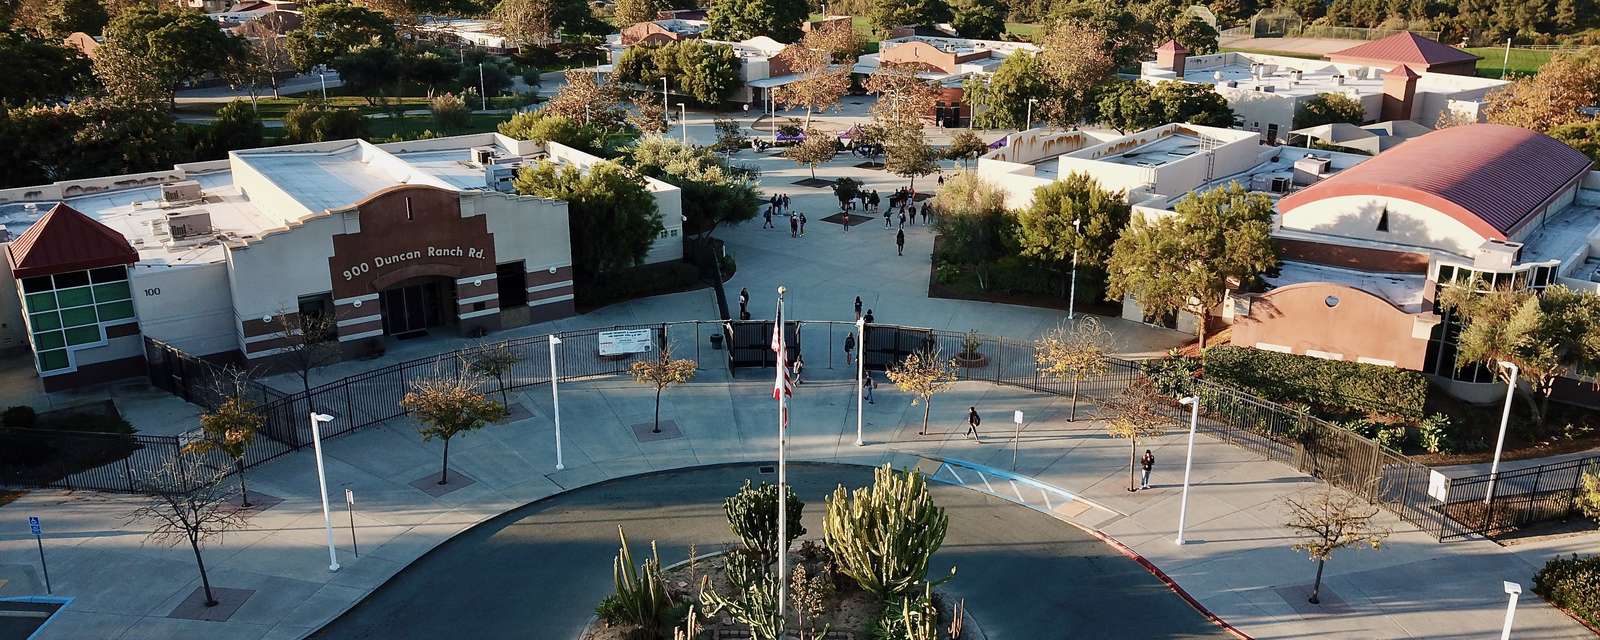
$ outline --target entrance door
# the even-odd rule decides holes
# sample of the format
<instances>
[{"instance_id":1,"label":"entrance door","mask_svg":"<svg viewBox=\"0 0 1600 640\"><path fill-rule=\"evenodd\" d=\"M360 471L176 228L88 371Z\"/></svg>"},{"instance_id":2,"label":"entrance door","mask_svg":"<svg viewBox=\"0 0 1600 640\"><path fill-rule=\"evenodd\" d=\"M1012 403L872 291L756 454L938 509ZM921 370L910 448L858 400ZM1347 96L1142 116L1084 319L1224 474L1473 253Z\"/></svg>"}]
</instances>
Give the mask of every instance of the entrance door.
<instances>
[{"instance_id":1,"label":"entrance door","mask_svg":"<svg viewBox=\"0 0 1600 640\"><path fill-rule=\"evenodd\" d=\"M385 334L392 335L411 333L447 323L453 316L444 306L454 304L455 298L452 283L447 281L432 281L395 287L379 293Z\"/></svg>"}]
</instances>

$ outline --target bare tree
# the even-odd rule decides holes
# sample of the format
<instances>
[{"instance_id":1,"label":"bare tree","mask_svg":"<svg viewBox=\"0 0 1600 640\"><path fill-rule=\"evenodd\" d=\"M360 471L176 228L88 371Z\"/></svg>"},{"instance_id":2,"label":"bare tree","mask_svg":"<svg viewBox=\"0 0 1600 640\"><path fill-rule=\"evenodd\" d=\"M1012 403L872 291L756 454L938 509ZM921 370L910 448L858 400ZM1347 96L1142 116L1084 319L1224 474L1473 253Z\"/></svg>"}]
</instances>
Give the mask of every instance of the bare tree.
<instances>
[{"instance_id":1,"label":"bare tree","mask_svg":"<svg viewBox=\"0 0 1600 640\"><path fill-rule=\"evenodd\" d=\"M931 398L957 380L954 360L944 358L937 347L931 349L909 354L901 364L887 371L887 377L903 391L913 395L913 405L920 403L924 406L922 425L918 435L926 433L931 407Z\"/></svg>"},{"instance_id":2,"label":"bare tree","mask_svg":"<svg viewBox=\"0 0 1600 640\"><path fill-rule=\"evenodd\" d=\"M670 347L662 346L654 360L644 360L633 362L629 370L637 383L654 386L655 392L655 407L653 433L660 433L659 424L660 399L662 391L670 385L690 382L696 373L697 365L696 360L686 359L673 360Z\"/></svg>"},{"instance_id":3,"label":"bare tree","mask_svg":"<svg viewBox=\"0 0 1600 640\"><path fill-rule=\"evenodd\" d=\"M224 369L218 383L219 391L226 397L217 407L200 415L200 422L202 437L187 444L184 448L186 453L202 455L213 452L226 456L234 465L238 476L242 507L250 507L245 477L243 459L258 431L265 423L265 417L256 411L256 405L246 397L247 373L228 366Z\"/></svg>"},{"instance_id":4,"label":"bare tree","mask_svg":"<svg viewBox=\"0 0 1600 640\"><path fill-rule=\"evenodd\" d=\"M1074 421L1081 382L1092 376L1103 374L1109 370L1112 333L1091 316L1083 316L1071 324L1064 323L1041 337L1035 344L1035 359L1041 374L1059 380L1072 382L1072 389L1069 422Z\"/></svg>"},{"instance_id":5,"label":"bare tree","mask_svg":"<svg viewBox=\"0 0 1600 640\"><path fill-rule=\"evenodd\" d=\"M291 367L302 382L303 390L309 397L311 371L338 361L340 356L336 321L331 313L306 314L280 310L275 316L278 330L274 336L280 344L279 357Z\"/></svg>"},{"instance_id":6,"label":"bare tree","mask_svg":"<svg viewBox=\"0 0 1600 640\"><path fill-rule=\"evenodd\" d=\"M502 405L509 407L506 389L505 378L522 358L511 345L509 340L480 345L472 354L471 369L475 372L495 379L502 399Z\"/></svg>"},{"instance_id":7,"label":"bare tree","mask_svg":"<svg viewBox=\"0 0 1600 640\"><path fill-rule=\"evenodd\" d=\"M1108 434L1115 438L1126 439L1130 442L1130 456L1129 461L1130 483L1128 491L1136 491L1135 479L1138 439L1160 435L1163 431L1167 418L1160 409L1168 401L1148 378L1140 376L1133 380L1126 389L1116 396L1102 400L1100 409L1109 416L1105 426Z\"/></svg>"},{"instance_id":8,"label":"bare tree","mask_svg":"<svg viewBox=\"0 0 1600 640\"><path fill-rule=\"evenodd\" d=\"M1323 483L1317 488L1299 497L1289 497L1283 500L1290 513L1284 525L1294 530L1302 538L1290 548L1305 554L1318 563L1312 591L1308 601L1314 604L1319 603L1320 584L1325 563L1336 551L1348 547L1368 547L1379 550L1383 541L1390 533L1389 529L1372 522L1379 509L1355 494L1342 491L1329 484Z\"/></svg>"},{"instance_id":9,"label":"bare tree","mask_svg":"<svg viewBox=\"0 0 1600 640\"><path fill-rule=\"evenodd\" d=\"M246 527L241 508L231 505L231 491L224 483L227 470L180 467L179 463L169 462L135 480L136 490L149 495L149 502L131 513L125 522L154 521L155 526L145 539L172 547L187 540L194 554L206 597L205 606L210 607L218 604L210 585L201 550L204 543L211 538L220 538L227 532Z\"/></svg>"},{"instance_id":10,"label":"bare tree","mask_svg":"<svg viewBox=\"0 0 1600 640\"><path fill-rule=\"evenodd\" d=\"M485 397L478 389L481 381L467 363L459 363L457 375L450 376L437 372L432 377L413 383L412 388L401 400L401 406L423 424L418 430L423 440L442 439L444 447L439 485L448 484L448 453L450 440L457 435L478 429L503 419L507 413L505 407Z\"/></svg>"}]
</instances>

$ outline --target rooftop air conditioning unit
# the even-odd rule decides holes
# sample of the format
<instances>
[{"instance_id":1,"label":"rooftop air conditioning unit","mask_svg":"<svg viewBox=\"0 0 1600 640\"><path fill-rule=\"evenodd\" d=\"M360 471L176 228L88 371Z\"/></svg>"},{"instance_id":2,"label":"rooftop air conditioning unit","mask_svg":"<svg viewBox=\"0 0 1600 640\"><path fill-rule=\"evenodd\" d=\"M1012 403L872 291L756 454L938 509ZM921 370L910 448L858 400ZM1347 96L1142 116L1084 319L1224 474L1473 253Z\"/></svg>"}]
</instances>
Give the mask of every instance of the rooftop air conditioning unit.
<instances>
[{"instance_id":1,"label":"rooftop air conditioning unit","mask_svg":"<svg viewBox=\"0 0 1600 640\"><path fill-rule=\"evenodd\" d=\"M515 191L514 182L517 171L521 164L494 163L485 166L485 184L491 190L503 193L511 193Z\"/></svg>"},{"instance_id":2,"label":"rooftop air conditioning unit","mask_svg":"<svg viewBox=\"0 0 1600 640\"><path fill-rule=\"evenodd\" d=\"M1288 193L1292 188L1292 178L1283 176L1275 176L1271 178L1269 189L1272 193Z\"/></svg>"},{"instance_id":3,"label":"rooftop air conditioning unit","mask_svg":"<svg viewBox=\"0 0 1600 640\"><path fill-rule=\"evenodd\" d=\"M162 206L176 206L196 203L203 200L202 188L196 180L186 180L177 182L163 184L161 189L162 199Z\"/></svg>"},{"instance_id":4,"label":"rooftop air conditioning unit","mask_svg":"<svg viewBox=\"0 0 1600 640\"><path fill-rule=\"evenodd\" d=\"M1275 93L1275 85L1268 84L1261 87L1261 90L1266 93Z\"/></svg>"},{"instance_id":5,"label":"rooftop air conditioning unit","mask_svg":"<svg viewBox=\"0 0 1600 640\"><path fill-rule=\"evenodd\" d=\"M1297 84L1302 81L1303 77L1303 71L1298 69L1291 72L1291 76L1294 83Z\"/></svg>"},{"instance_id":6,"label":"rooftop air conditioning unit","mask_svg":"<svg viewBox=\"0 0 1600 640\"><path fill-rule=\"evenodd\" d=\"M1345 82L1345 76L1342 74L1333 74L1331 78L1333 82L1336 86L1343 86Z\"/></svg>"},{"instance_id":7,"label":"rooftop air conditioning unit","mask_svg":"<svg viewBox=\"0 0 1600 640\"><path fill-rule=\"evenodd\" d=\"M483 146L485 147L474 147L469 150L470 154L469 163L475 166L481 167L494 163L495 151L493 147Z\"/></svg>"},{"instance_id":8,"label":"rooftop air conditioning unit","mask_svg":"<svg viewBox=\"0 0 1600 640\"><path fill-rule=\"evenodd\" d=\"M209 235L212 231L211 217L209 212L200 211L177 213L166 216L166 220L170 235L175 240L185 239Z\"/></svg>"},{"instance_id":9,"label":"rooftop air conditioning unit","mask_svg":"<svg viewBox=\"0 0 1600 640\"><path fill-rule=\"evenodd\" d=\"M1238 84L1236 80L1228 80L1223 84L1229 88L1237 88Z\"/></svg>"},{"instance_id":10,"label":"rooftop air conditioning unit","mask_svg":"<svg viewBox=\"0 0 1600 640\"><path fill-rule=\"evenodd\" d=\"M1479 246L1475 258L1474 268L1483 271L1505 271L1510 269L1515 262L1522 247L1521 243L1496 240L1489 240Z\"/></svg>"}]
</instances>

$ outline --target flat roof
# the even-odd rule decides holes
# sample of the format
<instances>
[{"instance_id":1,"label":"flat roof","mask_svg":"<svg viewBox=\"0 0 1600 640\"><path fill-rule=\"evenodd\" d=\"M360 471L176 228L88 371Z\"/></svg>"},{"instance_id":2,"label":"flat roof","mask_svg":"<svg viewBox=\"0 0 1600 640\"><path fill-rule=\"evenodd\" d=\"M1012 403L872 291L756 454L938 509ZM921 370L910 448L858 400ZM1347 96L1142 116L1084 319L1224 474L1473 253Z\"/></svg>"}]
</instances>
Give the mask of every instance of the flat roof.
<instances>
[{"instance_id":1,"label":"flat roof","mask_svg":"<svg viewBox=\"0 0 1600 640\"><path fill-rule=\"evenodd\" d=\"M1174 133L1118 154L1099 158L1100 161L1129 166L1158 167L1202 152L1204 143L1200 137L1179 133Z\"/></svg>"},{"instance_id":2,"label":"flat roof","mask_svg":"<svg viewBox=\"0 0 1600 640\"><path fill-rule=\"evenodd\" d=\"M1305 97L1327 92L1342 92L1363 95L1382 94L1384 77L1390 70L1376 67L1298 58L1238 52L1186 57L1182 78L1174 77L1170 72L1157 68L1155 62L1144 62L1141 66L1141 74L1149 80L1176 79L1199 84L1235 83L1237 89L1252 91L1258 86L1271 88L1272 93L1298 97ZM1494 87L1506 84L1504 80L1428 72L1419 74L1417 90L1449 93ZM1300 71L1297 79L1293 71Z\"/></svg>"},{"instance_id":3,"label":"flat roof","mask_svg":"<svg viewBox=\"0 0 1600 640\"><path fill-rule=\"evenodd\" d=\"M1600 191L1580 190L1575 202L1538 223L1536 228L1521 240L1524 244L1520 262L1565 261L1581 253L1587 256L1591 237L1600 237ZM1569 268L1576 266L1575 262L1562 265Z\"/></svg>"}]
</instances>

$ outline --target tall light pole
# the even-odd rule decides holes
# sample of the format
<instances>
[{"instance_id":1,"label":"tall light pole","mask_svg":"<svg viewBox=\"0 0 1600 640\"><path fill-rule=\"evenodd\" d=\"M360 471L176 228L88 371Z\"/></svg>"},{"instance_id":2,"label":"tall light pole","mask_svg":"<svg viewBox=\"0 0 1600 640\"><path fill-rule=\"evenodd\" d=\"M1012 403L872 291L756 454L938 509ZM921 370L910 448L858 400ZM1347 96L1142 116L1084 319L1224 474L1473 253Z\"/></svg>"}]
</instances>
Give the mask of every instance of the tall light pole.
<instances>
[{"instance_id":1,"label":"tall light pole","mask_svg":"<svg viewBox=\"0 0 1600 640\"><path fill-rule=\"evenodd\" d=\"M764 96L767 102L769 121L769 127L772 144L776 144L776 124L775 101L774 97L770 88L764 90Z\"/></svg>"},{"instance_id":2,"label":"tall light pole","mask_svg":"<svg viewBox=\"0 0 1600 640\"><path fill-rule=\"evenodd\" d=\"M1031 116L1033 105L1037 102L1037 98L1029 98L1027 101L1027 113L1025 130L1031 129Z\"/></svg>"},{"instance_id":3,"label":"tall light pole","mask_svg":"<svg viewBox=\"0 0 1600 640\"><path fill-rule=\"evenodd\" d=\"M1190 476L1195 435L1197 428L1198 412L1200 405L1197 395L1181 398L1181 404L1190 406L1191 412L1184 474L1183 489L1180 504L1180 513L1176 544L1181 545L1185 544L1184 536L1187 502L1190 484Z\"/></svg>"},{"instance_id":4,"label":"tall light pole","mask_svg":"<svg viewBox=\"0 0 1600 640\"><path fill-rule=\"evenodd\" d=\"M863 405L864 397L863 393L864 381L864 356L866 348L864 333L865 322L864 318L858 318L855 324L855 328L858 334L856 390L857 420L857 436L855 444L863 447Z\"/></svg>"},{"instance_id":5,"label":"tall light pole","mask_svg":"<svg viewBox=\"0 0 1600 640\"><path fill-rule=\"evenodd\" d=\"M1503 581L1504 592L1508 595L1508 605L1505 617L1501 636L1501 640L1510 640L1516 607L1522 590L1520 584L1515 582Z\"/></svg>"},{"instance_id":6,"label":"tall light pole","mask_svg":"<svg viewBox=\"0 0 1600 640\"><path fill-rule=\"evenodd\" d=\"M564 470L561 442L561 424L558 387L558 377L556 354L556 346L563 342L552 333L548 337L550 365L550 380L554 411L556 470Z\"/></svg>"},{"instance_id":7,"label":"tall light pole","mask_svg":"<svg viewBox=\"0 0 1600 640\"><path fill-rule=\"evenodd\" d=\"M487 96L485 87L484 72L483 64L480 62L478 66L480 78L480 109L487 110L486 102Z\"/></svg>"},{"instance_id":8,"label":"tall light pole","mask_svg":"<svg viewBox=\"0 0 1600 640\"><path fill-rule=\"evenodd\" d=\"M1076 279L1076 271L1078 263L1078 247L1081 243L1081 239L1079 236L1081 228L1081 218L1075 218L1073 222L1075 231L1074 238L1075 240L1072 261L1072 268L1069 292L1068 321L1075 319L1074 318Z\"/></svg>"},{"instance_id":9,"label":"tall light pole","mask_svg":"<svg viewBox=\"0 0 1600 640\"><path fill-rule=\"evenodd\" d=\"M1511 373L1509 378L1502 416L1485 499L1485 505L1490 504L1494 495L1498 478L1498 469L1505 439L1511 407L1519 374L1519 367L1514 363L1499 361L1498 366L1505 369L1509 369Z\"/></svg>"},{"instance_id":10,"label":"tall light pole","mask_svg":"<svg viewBox=\"0 0 1600 640\"><path fill-rule=\"evenodd\" d=\"M687 129L687 125L686 104L682 101L677 104L680 108L680 122L683 142L686 147L689 146L689 141Z\"/></svg>"},{"instance_id":11,"label":"tall light pole","mask_svg":"<svg viewBox=\"0 0 1600 640\"><path fill-rule=\"evenodd\" d=\"M340 569L334 544L334 537L327 493L327 487L320 434L320 424L333 421L333 416L312 411L310 415L316 465L320 491L319 493L326 530L326 538L330 560L329 571L334 573Z\"/></svg>"},{"instance_id":12,"label":"tall light pole","mask_svg":"<svg viewBox=\"0 0 1600 640\"><path fill-rule=\"evenodd\" d=\"M669 123L670 115L670 107L668 103L668 80L665 76L661 78L663 88L662 92L663 110L663 120Z\"/></svg>"},{"instance_id":13,"label":"tall light pole","mask_svg":"<svg viewBox=\"0 0 1600 640\"><path fill-rule=\"evenodd\" d=\"M325 72L319 71L319 78L321 86L321 91L322 99L325 103L327 99L326 89L326 85Z\"/></svg>"}]
</instances>

